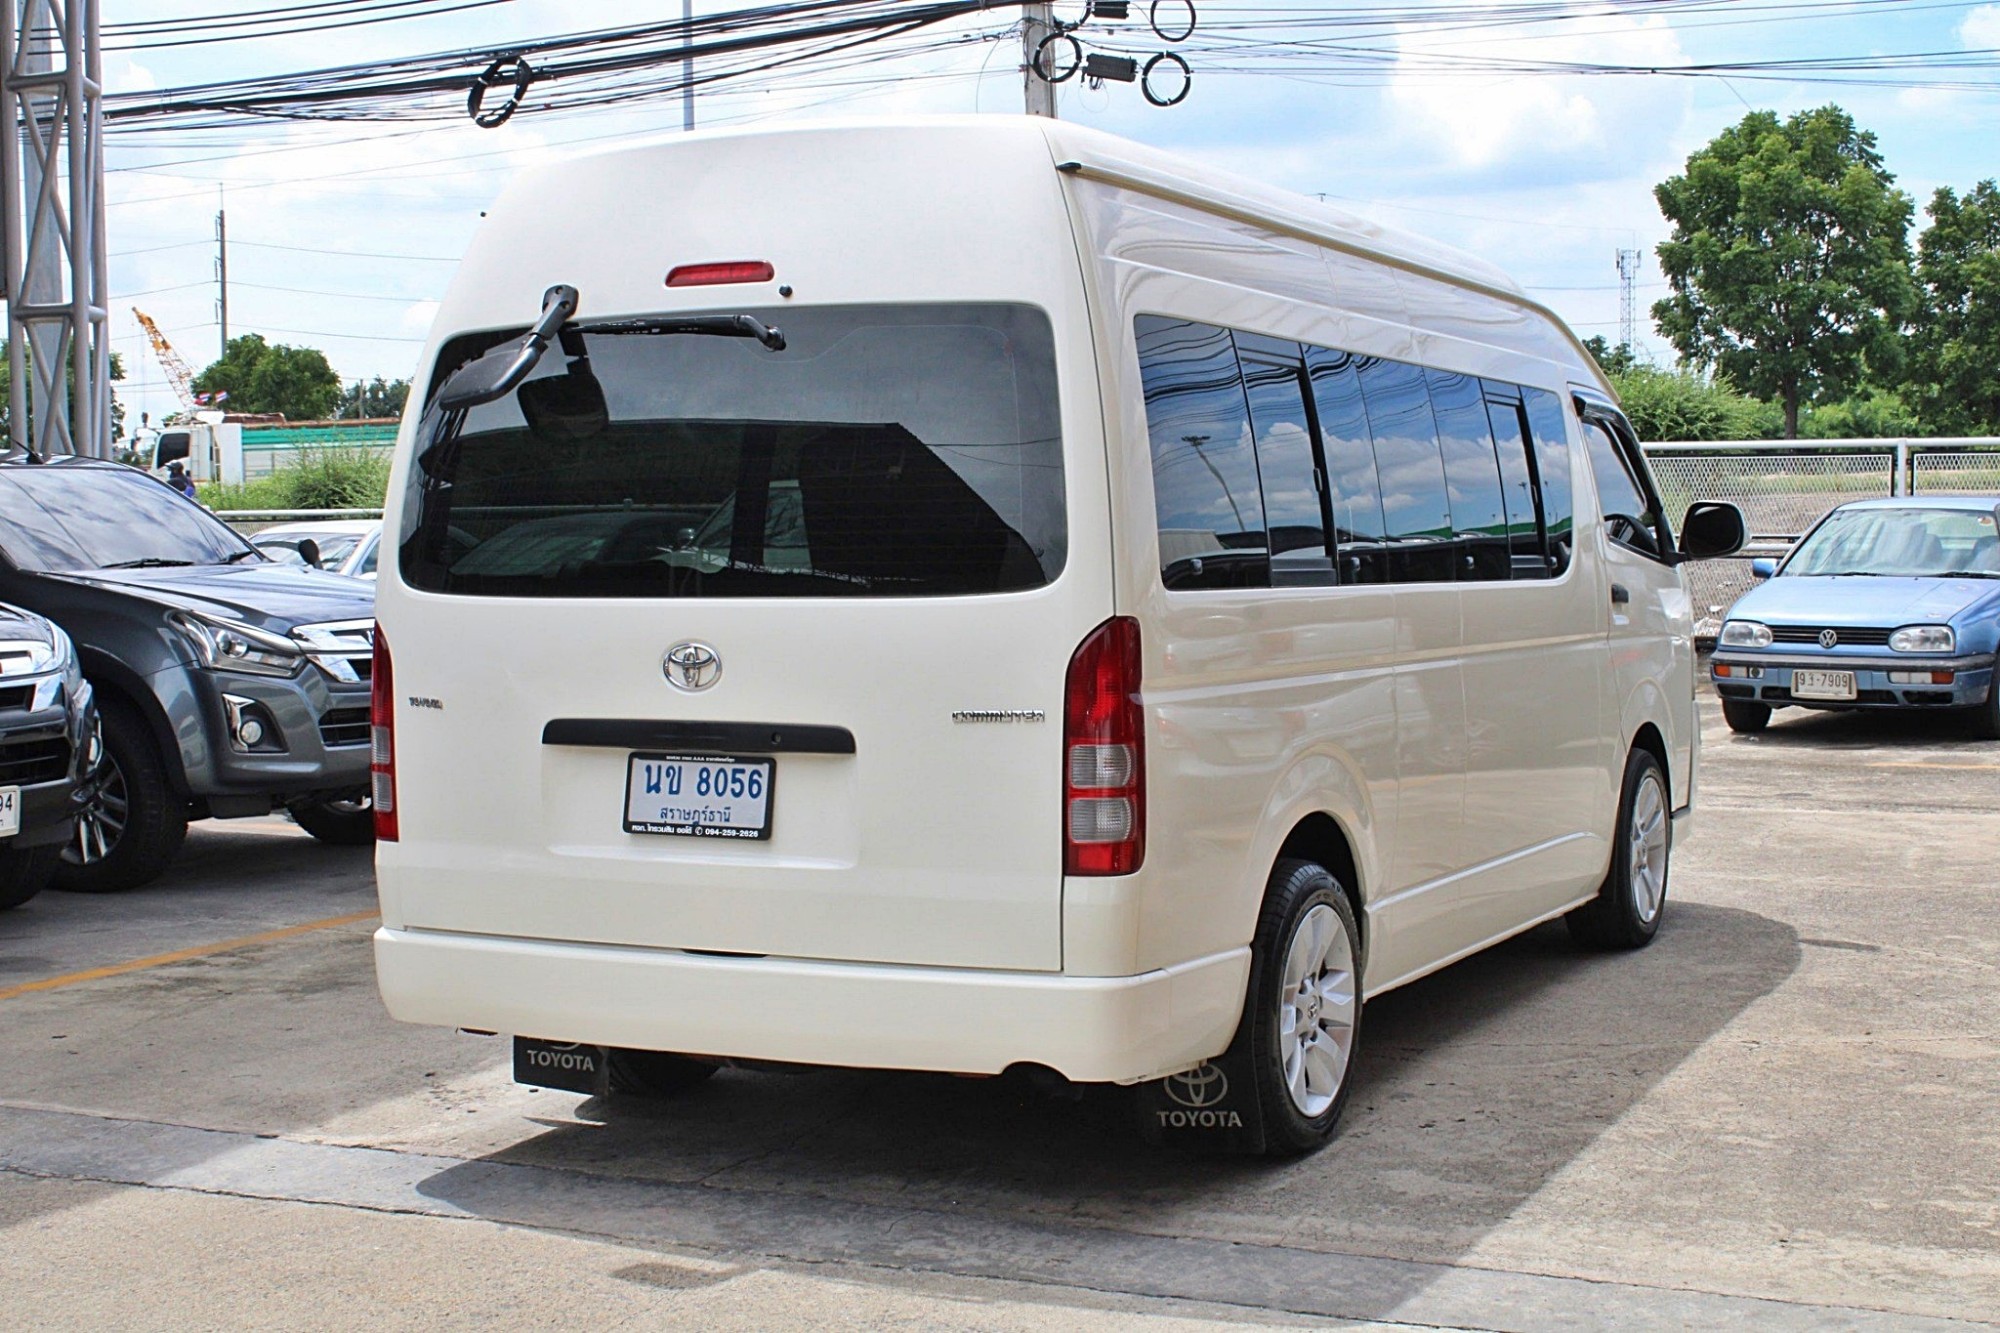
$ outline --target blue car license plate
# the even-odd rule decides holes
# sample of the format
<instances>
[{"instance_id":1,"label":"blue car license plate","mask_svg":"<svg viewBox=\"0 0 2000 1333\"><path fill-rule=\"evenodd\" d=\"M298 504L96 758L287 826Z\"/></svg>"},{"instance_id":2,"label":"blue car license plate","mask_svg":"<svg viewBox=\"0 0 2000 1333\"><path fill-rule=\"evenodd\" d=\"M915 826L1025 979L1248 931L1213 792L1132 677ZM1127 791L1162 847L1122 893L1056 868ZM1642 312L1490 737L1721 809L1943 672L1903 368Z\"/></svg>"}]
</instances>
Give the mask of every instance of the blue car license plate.
<instances>
[{"instance_id":1,"label":"blue car license plate","mask_svg":"<svg viewBox=\"0 0 2000 1333\"><path fill-rule=\"evenodd\" d=\"M623 827L631 833L738 839L766 839L770 836L775 760L718 756L630 755Z\"/></svg>"}]
</instances>

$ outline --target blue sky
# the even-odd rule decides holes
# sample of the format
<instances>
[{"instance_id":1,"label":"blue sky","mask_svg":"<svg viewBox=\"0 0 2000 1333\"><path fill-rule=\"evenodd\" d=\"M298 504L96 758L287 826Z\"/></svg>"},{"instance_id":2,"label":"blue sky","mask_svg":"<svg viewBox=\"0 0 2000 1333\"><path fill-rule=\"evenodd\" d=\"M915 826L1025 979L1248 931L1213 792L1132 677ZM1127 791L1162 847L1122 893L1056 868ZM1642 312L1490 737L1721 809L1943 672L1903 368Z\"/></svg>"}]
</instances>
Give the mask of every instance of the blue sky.
<instances>
[{"instance_id":1,"label":"blue sky","mask_svg":"<svg viewBox=\"0 0 2000 1333\"><path fill-rule=\"evenodd\" d=\"M1650 188L1750 107L1788 112L1837 101L1878 137L1889 168L1921 208L1940 184L1962 189L2000 173L1993 130L2000 80L1974 90L1636 76L1589 77L1430 71L1440 55L1651 65L2000 48L2000 2L1741 0L1703 12L1643 16L1644 4L1581 5L1569 21L1499 31L1475 25L1499 0L1448 0L1466 11L1460 31L1373 29L1365 44L1394 58L1377 73L1341 79L1208 49L1191 53L1196 83L1180 107L1153 109L1129 86L1061 88L1060 115L1299 190L1478 253L1509 270L1587 335L1617 336L1617 249L1643 249L1640 348L1670 361L1643 311L1663 290L1650 250L1666 233ZM436 298L482 207L521 164L680 126L678 101L515 122L488 132L461 118L429 126L284 124L244 131L122 131L108 138L114 336L129 369L120 391L133 416L174 407L129 310L135 304L154 316L197 370L218 354L212 236L219 194L230 218L231 331L321 347L345 378L407 376ZM454 15L318 35L178 48L106 51L105 75L112 92L138 91L448 49L497 47L512 38L659 20L670 7L638 0L515 0ZM949 30L985 42L879 62L866 85L744 87L696 100L702 124L828 115L1014 111L1019 105L1018 43L1000 34L1004 14ZM106 24L200 13L196 0L108 0ZM1298 21L1355 11L1353 4L1260 6L1258 16ZM1197 44L1252 14L1247 0L1216 0ZM1143 52L1163 44L1131 29L1117 44ZM698 13L742 7L744 0L698 0ZM1268 27L1260 36L1327 36Z\"/></svg>"}]
</instances>

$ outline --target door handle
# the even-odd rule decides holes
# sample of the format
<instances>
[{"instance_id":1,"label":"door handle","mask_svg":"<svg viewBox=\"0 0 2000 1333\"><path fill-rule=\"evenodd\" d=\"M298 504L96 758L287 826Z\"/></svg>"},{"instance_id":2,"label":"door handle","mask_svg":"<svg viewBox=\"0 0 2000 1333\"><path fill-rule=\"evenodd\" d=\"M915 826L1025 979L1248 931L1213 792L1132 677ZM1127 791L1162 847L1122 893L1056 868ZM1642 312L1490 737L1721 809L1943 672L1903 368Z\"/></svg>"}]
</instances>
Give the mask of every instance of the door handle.
<instances>
[{"instance_id":1,"label":"door handle","mask_svg":"<svg viewBox=\"0 0 2000 1333\"><path fill-rule=\"evenodd\" d=\"M1628 604L1631 599L1628 589L1624 585L1613 582L1610 588L1610 600L1615 605Z\"/></svg>"}]
</instances>

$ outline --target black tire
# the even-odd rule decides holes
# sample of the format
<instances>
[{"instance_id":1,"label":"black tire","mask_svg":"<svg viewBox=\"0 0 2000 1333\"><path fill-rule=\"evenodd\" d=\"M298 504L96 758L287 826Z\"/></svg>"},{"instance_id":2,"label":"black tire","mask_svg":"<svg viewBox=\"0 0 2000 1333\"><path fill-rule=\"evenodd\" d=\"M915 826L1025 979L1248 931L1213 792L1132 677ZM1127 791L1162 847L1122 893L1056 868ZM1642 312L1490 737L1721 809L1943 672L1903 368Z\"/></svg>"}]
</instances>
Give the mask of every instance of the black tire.
<instances>
[{"instance_id":1,"label":"black tire","mask_svg":"<svg viewBox=\"0 0 2000 1333\"><path fill-rule=\"evenodd\" d=\"M77 832L62 852L53 886L70 892L105 893L127 891L151 882L164 871L184 841L187 824L187 804L169 788L164 761L140 713L122 700L99 696L106 759L98 800L78 818Z\"/></svg>"},{"instance_id":2,"label":"black tire","mask_svg":"<svg viewBox=\"0 0 2000 1333\"><path fill-rule=\"evenodd\" d=\"M374 814L368 797L364 794L352 799L303 802L288 807L288 813L299 826L319 841L336 846L371 846L375 840Z\"/></svg>"},{"instance_id":3,"label":"black tire","mask_svg":"<svg viewBox=\"0 0 2000 1333\"><path fill-rule=\"evenodd\" d=\"M1666 773L1657 758L1645 749L1634 749L1628 756L1614 832L1610 868L1596 898L1570 912L1565 919L1573 939L1589 947L1603 949L1636 949L1652 942L1666 909L1672 835L1671 795Z\"/></svg>"},{"instance_id":4,"label":"black tire","mask_svg":"<svg viewBox=\"0 0 2000 1333\"><path fill-rule=\"evenodd\" d=\"M1993 682L1990 686L1988 697L1985 703L1971 710L1971 730L1974 738L1984 740L2000 740L2000 670L1996 670Z\"/></svg>"},{"instance_id":5,"label":"black tire","mask_svg":"<svg viewBox=\"0 0 2000 1333\"><path fill-rule=\"evenodd\" d=\"M1275 1156L1294 1156L1320 1147L1330 1139L1351 1090L1353 1058L1361 1027L1360 934L1345 891L1331 873L1315 862L1282 859L1273 870L1258 923L1248 993L1251 1067L1266 1131L1266 1152ZM1302 930L1329 928L1340 932L1321 961L1334 970L1317 974L1317 986L1305 989L1311 978L1288 977ZM1320 1028L1319 1039L1302 1043L1295 1034L1303 1023ZM1298 1001L1306 995L1317 995L1309 1009ZM1343 1016L1346 1022L1344 1046L1337 1035ZM1320 1053L1316 1063L1304 1053L1309 1048ZM1314 947L1309 939L1303 943L1309 959ZM1315 1086L1313 1070L1323 1075Z\"/></svg>"},{"instance_id":6,"label":"black tire","mask_svg":"<svg viewBox=\"0 0 2000 1333\"><path fill-rule=\"evenodd\" d=\"M1725 722L1733 732L1751 734L1763 731L1771 720L1772 706L1751 701L1722 699L1722 710Z\"/></svg>"},{"instance_id":7,"label":"black tire","mask_svg":"<svg viewBox=\"0 0 2000 1333\"><path fill-rule=\"evenodd\" d=\"M717 1072L716 1064L677 1054L611 1047L608 1056L609 1087L613 1093L660 1097L675 1096L703 1083Z\"/></svg>"},{"instance_id":8,"label":"black tire","mask_svg":"<svg viewBox=\"0 0 2000 1333\"><path fill-rule=\"evenodd\" d=\"M30 900L50 883L62 851L62 844L47 844L29 848L9 847L0 850L0 911L18 907Z\"/></svg>"}]
</instances>

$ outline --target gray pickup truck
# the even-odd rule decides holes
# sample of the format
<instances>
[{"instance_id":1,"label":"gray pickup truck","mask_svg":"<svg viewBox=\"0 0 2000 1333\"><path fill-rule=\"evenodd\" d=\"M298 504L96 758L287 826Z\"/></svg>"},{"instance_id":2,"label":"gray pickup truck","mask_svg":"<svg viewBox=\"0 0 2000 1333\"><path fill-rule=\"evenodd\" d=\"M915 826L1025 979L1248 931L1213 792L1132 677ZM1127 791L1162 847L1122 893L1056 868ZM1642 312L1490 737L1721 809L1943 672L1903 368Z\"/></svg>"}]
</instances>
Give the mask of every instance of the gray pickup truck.
<instances>
[{"instance_id":1,"label":"gray pickup truck","mask_svg":"<svg viewBox=\"0 0 2000 1333\"><path fill-rule=\"evenodd\" d=\"M373 836L368 790L372 585L319 570L272 562L212 515L143 472L119 464L76 458L41 461L15 454L0 463L0 598L55 620L73 637L102 719L106 767L55 877L59 887L96 893L129 889L154 879L170 863L192 819L258 816L283 808L312 835L331 843L366 844Z\"/></svg>"}]
</instances>

